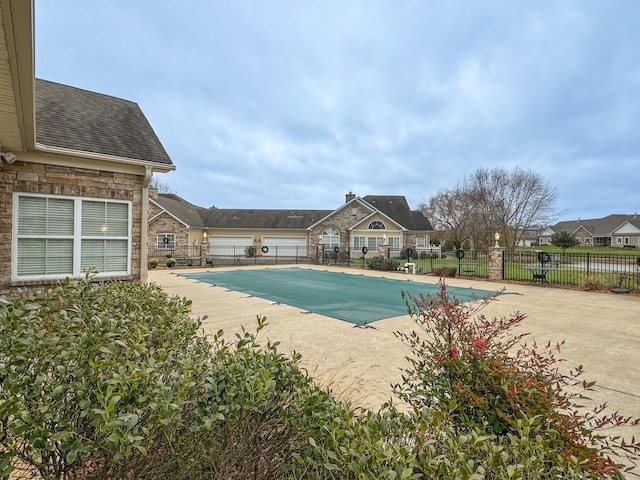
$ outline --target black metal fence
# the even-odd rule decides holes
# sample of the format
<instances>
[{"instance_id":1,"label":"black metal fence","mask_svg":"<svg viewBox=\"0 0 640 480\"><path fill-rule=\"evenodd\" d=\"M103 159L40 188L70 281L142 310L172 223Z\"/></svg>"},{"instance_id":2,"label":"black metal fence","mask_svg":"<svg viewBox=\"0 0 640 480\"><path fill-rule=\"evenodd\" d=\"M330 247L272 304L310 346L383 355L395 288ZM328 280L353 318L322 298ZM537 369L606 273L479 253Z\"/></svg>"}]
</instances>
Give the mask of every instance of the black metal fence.
<instances>
[{"instance_id":1,"label":"black metal fence","mask_svg":"<svg viewBox=\"0 0 640 480\"><path fill-rule=\"evenodd\" d=\"M640 290L640 254L552 253L533 251L503 251L501 279L508 281L518 281L562 286L565 285L597 290L614 288ZM148 258L158 258L160 265L164 265L168 257L175 258L177 266L204 266L299 264L353 265L367 267L367 261L380 256L378 251L365 251L344 246L332 247L324 245L311 247L301 246L276 246L270 247L202 245L164 248L148 247ZM384 268L413 270L417 273L465 277L488 278L490 265L489 250L444 250L435 252L387 249L382 256L389 260Z\"/></svg>"},{"instance_id":2,"label":"black metal fence","mask_svg":"<svg viewBox=\"0 0 640 480\"><path fill-rule=\"evenodd\" d=\"M530 251L505 251L503 257L503 280L526 281L560 285L578 286L587 289L605 289L618 288L636 290L640 290L640 255L634 254L571 253L553 253Z\"/></svg>"}]
</instances>

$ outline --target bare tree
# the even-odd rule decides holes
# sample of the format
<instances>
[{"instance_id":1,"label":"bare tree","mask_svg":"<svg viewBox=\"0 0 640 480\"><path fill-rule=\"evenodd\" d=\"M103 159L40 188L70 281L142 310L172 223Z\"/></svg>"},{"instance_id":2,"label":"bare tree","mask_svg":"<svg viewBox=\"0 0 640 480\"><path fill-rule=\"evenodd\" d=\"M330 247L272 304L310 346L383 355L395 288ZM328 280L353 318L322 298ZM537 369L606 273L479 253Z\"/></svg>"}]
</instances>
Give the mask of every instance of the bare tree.
<instances>
[{"instance_id":1,"label":"bare tree","mask_svg":"<svg viewBox=\"0 0 640 480\"><path fill-rule=\"evenodd\" d=\"M453 242L458 249L469 235L470 227L469 223L470 218L468 213L465 208L467 204L462 189L458 188L454 190L445 190L441 191L435 196L431 198L428 204L422 206L423 213L430 221L433 227L442 234L444 240Z\"/></svg>"},{"instance_id":2,"label":"bare tree","mask_svg":"<svg viewBox=\"0 0 640 480\"><path fill-rule=\"evenodd\" d=\"M169 185L162 182L156 176L152 176L149 187L152 188L156 189L159 193L177 193L169 187Z\"/></svg>"},{"instance_id":3,"label":"bare tree","mask_svg":"<svg viewBox=\"0 0 640 480\"><path fill-rule=\"evenodd\" d=\"M517 167L511 171L500 168L484 171L480 170L488 179L488 186L491 192L486 198L485 210L491 212L491 228L500 233L506 247L513 248L524 238L526 230L534 225L547 223L554 209L557 194L554 188L538 174Z\"/></svg>"},{"instance_id":4,"label":"bare tree","mask_svg":"<svg viewBox=\"0 0 640 480\"><path fill-rule=\"evenodd\" d=\"M476 248L485 248L491 245L495 233L499 232L506 247L513 248L523 239L527 228L537 225L547 223L553 210L556 198L555 189L538 174L518 168L511 171L501 168L476 170L453 190L442 191L431 198L424 211L435 227L448 231L453 240L461 243L467 238L471 239Z\"/></svg>"}]
</instances>

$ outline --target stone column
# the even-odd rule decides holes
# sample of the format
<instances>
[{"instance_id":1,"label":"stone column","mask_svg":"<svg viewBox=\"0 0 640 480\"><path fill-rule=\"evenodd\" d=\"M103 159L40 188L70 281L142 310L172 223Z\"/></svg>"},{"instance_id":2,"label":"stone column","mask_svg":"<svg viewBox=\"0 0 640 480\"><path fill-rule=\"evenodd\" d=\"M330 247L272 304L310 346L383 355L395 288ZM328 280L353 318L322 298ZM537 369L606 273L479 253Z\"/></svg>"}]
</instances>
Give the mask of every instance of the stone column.
<instances>
[{"instance_id":1,"label":"stone column","mask_svg":"<svg viewBox=\"0 0 640 480\"><path fill-rule=\"evenodd\" d=\"M488 278L491 280L503 280L503 263L505 247L489 247L489 265Z\"/></svg>"}]
</instances>

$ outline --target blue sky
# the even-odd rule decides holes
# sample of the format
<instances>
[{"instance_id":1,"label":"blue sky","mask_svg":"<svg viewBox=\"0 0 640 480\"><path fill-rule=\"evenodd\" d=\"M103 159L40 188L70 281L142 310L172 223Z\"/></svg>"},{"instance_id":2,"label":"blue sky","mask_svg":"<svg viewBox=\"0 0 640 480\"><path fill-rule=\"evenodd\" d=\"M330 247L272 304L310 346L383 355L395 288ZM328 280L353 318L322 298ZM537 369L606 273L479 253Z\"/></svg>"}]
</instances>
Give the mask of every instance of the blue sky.
<instances>
[{"instance_id":1,"label":"blue sky","mask_svg":"<svg viewBox=\"0 0 640 480\"><path fill-rule=\"evenodd\" d=\"M538 173L557 190L557 220L599 217L614 213L640 213L640 6L635 0L584 0L517 2L497 1L275 0L270 1L172 0L112 0L108 1L35 0L36 72L38 77L138 102L178 169L158 179L188 201L204 207L332 209L340 205L349 190L359 195L404 195L413 209L443 189L452 188L475 169L518 166Z\"/></svg>"}]
</instances>

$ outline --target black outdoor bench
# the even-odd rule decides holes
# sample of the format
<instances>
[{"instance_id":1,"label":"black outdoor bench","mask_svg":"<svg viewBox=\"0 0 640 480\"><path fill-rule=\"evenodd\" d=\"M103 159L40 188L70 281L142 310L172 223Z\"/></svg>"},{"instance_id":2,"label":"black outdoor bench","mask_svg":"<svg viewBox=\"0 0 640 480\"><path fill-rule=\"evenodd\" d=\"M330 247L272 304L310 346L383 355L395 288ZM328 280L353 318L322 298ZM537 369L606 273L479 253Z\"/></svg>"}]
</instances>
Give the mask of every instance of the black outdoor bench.
<instances>
[{"instance_id":1,"label":"black outdoor bench","mask_svg":"<svg viewBox=\"0 0 640 480\"><path fill-rule=\"evenodd\" d=\"M213 267L214 263L214 257L203 257L201 260L201 265L203 259L205 263L205 268L206 266L210 266Z\"/></svg>"}]
</instances>

